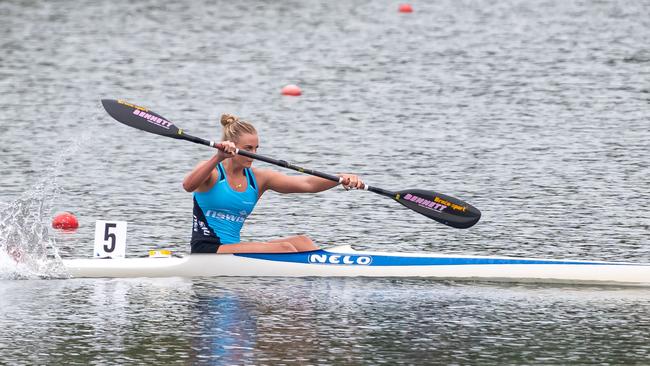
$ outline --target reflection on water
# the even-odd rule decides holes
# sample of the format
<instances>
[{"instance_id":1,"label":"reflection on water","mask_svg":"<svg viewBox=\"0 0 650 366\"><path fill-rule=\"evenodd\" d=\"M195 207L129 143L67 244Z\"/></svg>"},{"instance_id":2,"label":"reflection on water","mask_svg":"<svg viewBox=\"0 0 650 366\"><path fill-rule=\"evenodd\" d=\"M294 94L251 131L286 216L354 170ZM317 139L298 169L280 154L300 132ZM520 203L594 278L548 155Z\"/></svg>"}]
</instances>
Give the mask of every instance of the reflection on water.
<instances>
[{"instance_id":1,"label":"reflection on water","mask_svg":"<svg viewBox=\"0 0 650 366\"><path fill-rule=\"evenodd\" d=\"M490 363L590 363L608 362L622 364L645 359L650 294L644 289L555 286L440 283L424 280L224 278L218 279L54 280L4 283L1 289L0 344L13 346L2 350L6 362L62 364L73 361L93 364L143 362L147 363L274 364L281 362L311 364L370 364L473 363L479 360ZM39 352L33 353L28 344L41 343ZM31 292L41 293L40 299L33 298Z\"/></svg>"},{"instance_id":2,"label":"reflection on water","mask_svg":"<svg viewBox=\"0 0 650 366\"><path fill-rule=\"evenodd\" d=\"M210 294L200 292L195 294L196 301L193 305L193 316L194 334L198 335L191 343L191 358L200 361L221 361L231 364L250 364L254 359L254 352L257 342L257 318L251 312L251 305L244 296L240 296L236 293L225 292Z\"/></svg>"}]
</instances>

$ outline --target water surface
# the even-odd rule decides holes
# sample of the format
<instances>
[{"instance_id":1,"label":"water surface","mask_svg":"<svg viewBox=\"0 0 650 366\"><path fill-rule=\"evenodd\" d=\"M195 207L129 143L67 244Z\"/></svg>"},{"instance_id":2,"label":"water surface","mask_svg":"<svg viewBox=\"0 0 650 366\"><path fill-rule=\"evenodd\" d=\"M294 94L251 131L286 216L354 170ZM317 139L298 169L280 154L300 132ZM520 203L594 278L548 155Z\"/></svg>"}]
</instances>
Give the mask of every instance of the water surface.
<instances>
[{"instance_id":1,"label":"water surface","mask_svg":"<svg viewBox=\"0 0 650 366\"><path fill-rule=\"evenodd\" d=\"M649 162L650 2L520 1L417 1L412 14L398 14L395 4L364 1L206 2L61 2L0 1L0 186L0 248L22 247L35 254L29 268L11 269L5 252L0 255L0 359L10 364L202 363L213 364L485 364L648 363L648 290L640 289L442 282L415 280L314 279L80 280L40 278L60 277L55 254L65 258L91 256L95 219L128 221L128 254L135 257L160 246L186 253L191 229L191 196L182 190L181 180L196 163L213 153L201 146L139 132L114 122L101 108L100 98L122 98L145 105L197 136L218 140L218 115L229 111L255 123L261 133L260 153L326 172L357 172L370 184L387 189L428 188L465 199L483 211L483 219L470 230L449 229L373 193L336 190L310 195L266 194L241 234L245 241L306 233L323 246L349 244L362 249L650 262ZM82 223L77 233L57 233L47 230L52 213L72 210ZM279 89L290 82L303 87L300 98L281 97Z\"/></svg>"}]
</instances>

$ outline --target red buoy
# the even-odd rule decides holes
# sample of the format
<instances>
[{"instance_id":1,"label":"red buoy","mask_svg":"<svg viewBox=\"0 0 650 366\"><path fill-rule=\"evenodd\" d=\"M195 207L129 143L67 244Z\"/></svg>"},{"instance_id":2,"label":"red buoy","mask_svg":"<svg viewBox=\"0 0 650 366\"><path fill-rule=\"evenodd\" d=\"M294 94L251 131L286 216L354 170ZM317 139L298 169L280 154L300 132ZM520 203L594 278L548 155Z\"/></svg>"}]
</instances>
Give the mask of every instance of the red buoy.
<instances>
[{"instance_id":1,"label":"red buoy","mask_svg":"<svg viewBox=\"0 0 650 366\"><path fill-rule=\"evenodd\" d=\"M78 228L79 224L76 216L69 212L63 212L56 215L55 216L52 221L52 227L58 229L62 229L66 230Z\"/></svg>"},{"instance_id":2,"label":"red buoy","mask_svg":"<svg viewBox=\"0 0 650 366\"><path fill-rule=\"evenodd\" d=\"M399 7L399 12L404 13L409 13L413 12L413 9L411 5L409 4L400 4Z\"/></svg>"},{"instance_id":3,"label":"red buoy","mask_svg":"<svg viewBox=\"0 0 650 366\"><path fill-rule=\"evenodd\" d=\"M301 89L297 86L293 84L289 84L282 88L281 93L282 91L282 95L293 96L300 96L301 94Z\"/></svg>"}]
</instances>

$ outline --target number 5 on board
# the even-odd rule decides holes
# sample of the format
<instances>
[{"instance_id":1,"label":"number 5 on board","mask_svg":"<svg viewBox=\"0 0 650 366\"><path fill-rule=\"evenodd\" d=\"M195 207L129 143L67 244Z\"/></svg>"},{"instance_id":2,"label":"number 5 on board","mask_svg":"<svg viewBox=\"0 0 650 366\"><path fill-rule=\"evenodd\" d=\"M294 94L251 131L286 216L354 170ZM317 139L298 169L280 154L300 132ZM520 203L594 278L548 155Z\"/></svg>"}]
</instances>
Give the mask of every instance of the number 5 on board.
<instances>
[{"instance_id":1,"label":"number 5 on board","mask_svg":"<svg viewBox=\"0 0 650 366\"><path fill-rule=\"evenodd\" d=\"M126 249L126 237L127 223L124 221L109 221L97 220L96 223L94 247L94 258L124 258Z\"/></svg>"}]
</instances>

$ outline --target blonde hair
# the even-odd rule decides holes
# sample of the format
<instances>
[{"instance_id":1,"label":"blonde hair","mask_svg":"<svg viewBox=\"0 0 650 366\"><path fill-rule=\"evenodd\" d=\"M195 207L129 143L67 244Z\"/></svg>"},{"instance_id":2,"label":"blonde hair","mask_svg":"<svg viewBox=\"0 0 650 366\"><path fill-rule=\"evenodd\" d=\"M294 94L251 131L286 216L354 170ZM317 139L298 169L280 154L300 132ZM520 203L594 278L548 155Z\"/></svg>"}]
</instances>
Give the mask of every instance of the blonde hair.
<instances>
[{"instance_id":1,"label":"blonde hair","mask_svg":"<svg viewBox=\"0 0 650 366\"><path fill-rule=\"evenodd\" d=\"M223 127L222 140L227 141L237 142L242 134L257 134L257 130L255 128L251 123L244 121L240 120L237 116L230 114L223 114L220 121Z\"/></svg>"}]
</instances>

